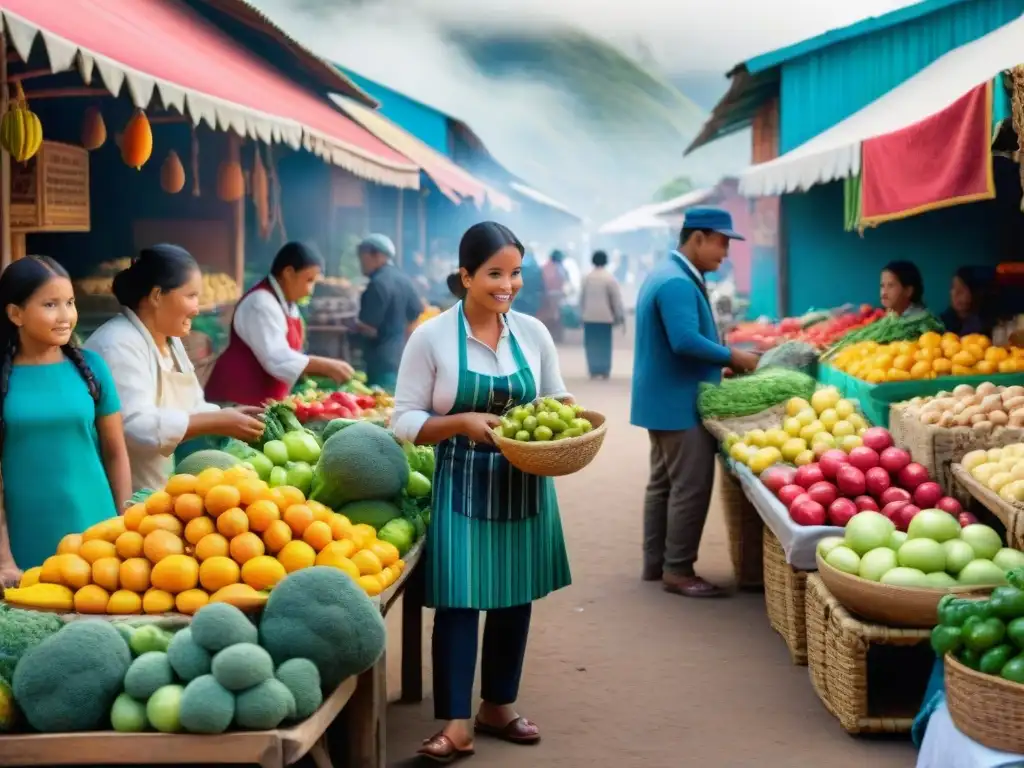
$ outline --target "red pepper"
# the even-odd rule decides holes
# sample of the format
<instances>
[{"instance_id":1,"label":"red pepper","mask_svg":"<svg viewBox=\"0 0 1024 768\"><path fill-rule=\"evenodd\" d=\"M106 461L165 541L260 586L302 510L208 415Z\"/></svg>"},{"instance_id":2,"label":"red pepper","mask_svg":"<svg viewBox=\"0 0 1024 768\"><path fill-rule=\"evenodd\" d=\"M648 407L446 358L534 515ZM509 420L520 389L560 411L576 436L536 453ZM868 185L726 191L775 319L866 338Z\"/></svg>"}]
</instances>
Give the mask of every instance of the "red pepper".
<instances>
[{"instance_id":1,"label":"red pepper","mask_svg":"<svg viewBox=\"0 0 1024 768\"><path fill-rule=\"evenodd\" d=\"M369 395L361 395L356 398L356 404L362 409L370 409L376 407L376 397Z\"/></svg>"}]
</instances>

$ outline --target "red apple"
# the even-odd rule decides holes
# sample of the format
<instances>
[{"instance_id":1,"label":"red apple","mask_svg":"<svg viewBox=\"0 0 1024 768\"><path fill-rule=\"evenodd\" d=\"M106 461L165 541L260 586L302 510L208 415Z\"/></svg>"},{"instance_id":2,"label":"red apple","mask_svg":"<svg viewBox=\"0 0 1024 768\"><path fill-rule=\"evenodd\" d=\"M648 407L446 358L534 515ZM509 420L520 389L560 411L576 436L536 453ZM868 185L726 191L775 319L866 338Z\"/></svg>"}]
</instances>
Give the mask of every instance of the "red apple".
<instances>
[{"instance_id":1,"label":"red apple","mask_svg":"<svg viewBox=\"0 0 1024 768\"><path fill-rule=\"evenodd\" d=\"M881 453L887 449L893 446L893 440L889 431L882 427L871 427L866 430L862 436L862 442L864 446L871 449L877 453Z\"/></svg>"},{"instance_id":2,"label":"red apple","mask_svg":"<svg viewBox=\"0 0 1024 768\"><path fill-rule=\"evenodd\" d=\"M900 469L897 475L897 481L900 486L910 491L914 491L922 484L929 481L928 472L924 466L915 462L913 462Z\"/></svg>"},{"instance_id":3,"label":"red apple","mask_svg":"<svg viewBox=\"0 0 1024 768\"><path fill-rule=\"evenodd\" d=\"M926 481L917 486L913 493L913 500L916 505L923 509L935 508L936 503L942 498L943 493L940 485L933 481Z\"/></svg>"},{"instance_id":4,"label":"red apple","mask_svg":"<svg viewBox=\"0 0 1024 768\"><path fill-rule=\"evenodd\" d=\"M795 468L780 464L771 467L760 475L759 480L774 493L777 494L782 487L793 484L796 473Z\"/></svg>"},{"instance_id":5,"label":"red apple","mask_svg":"<svg viewBox=\"0 0 1024 768\"><path fill-rule=\"evenodd\" d=\"M840 466L848 463L848 456L844 451L837 449L829 449L822 454L818 462L825 479L833 481L836 477Z\"/></svg>"},{"instance_id":6,"label":"red apple","mask_svg":"<svg viewBox=\"0 0 1024 768\"><path fill-rule=\"evenodd\" d=\"M860 511L879 511L878 503L870 496L866 495L856 496L854 500L855 504Z\"/></svg>"},{"instance_id":7,"label":"red apple","mask_svg":"<svg viewBox=\"0 0 1024 768\"><path fill-rule=\"evenodd\" d=\"M864 494L866 490L866 482L864 473L855 466L847 464L840 467L837 476L836 483L840 493L845 496L850 498Z\"/></svg>"},{"instance_id":8,"label":"red apple","mask_svg":"<svg viewBox=\"0 0 1024 768\"><path fill-rule=\"evenodd\" d=\"M863 472L867 471L878 466L879 462L879 454L874 450L866 446L858 446L851 450L848 457L850 464Z\"/></svg>"},{"instance_id":9,"label":"red apple","mask_svg":"<svg viewBox=\"0 0 1024 768\"><path fill-rule=\"evenodd\" d=\"M796 504L790 512L793 521L800 525L807 526L824 525L826 521L826 510L822 505L810 499Z\"/></svg>"},{"instance_id":10,"label":"red apple","mask_svg":"<svg viewBox=\"0 0 1024 768\"><path fill-rule=\"evenodd\" d=\"M809 489L812 485L825 479L821 469L818 463L812 463L799 467L796 471L794 482L805 489Z\"/></svg>"},{"instance_id":11,"label":"red apple","mask_svg":"<svg viewBox=\"0 0 1024 768\"><path fill-rule=\"evenodd\" d=\"M845 527L849 520L860 511L855 503L849 499L845 498L838 498L829 506L827 516L830 524L841 527Z\"/></svg>"},{"instance_id":12,"label":"red apple","mask_svg":"<svg viewBox=\"0 0 1024 768\"><path fill-rule=\"evenodd\" d=\"M779 499L786 507L788 509L796 498L802 494L805 494L806 490L798 485L792 484L781 487L777 494Z\"/></svg>"},{"instance_id":13,"label":"red apple","mask_svg":"<svg viewBox=\"0 0 1024 768\"><path fill-rule=\"evenodd\" d=\"M905 504L894 514L892 519L898 530L905 532L907 531L911 520L921 511L919 507L910 503Z\"/></svg>"},{"instance_id":14,"label":"red apple","mask_svg":"<svg viewBox=\"0 0 1024 768\"><path fill-rule=\"evenodd\" d=\"M823 481L813 485L806 491L812 500L826 508L839 497L839 493L835 485L827 481Z\"/></svg>"},{"instance_id":15,"label":"red apple","mask_svg":"<svg viewBox=\"0 0 1024 768\"><path fill-rule=\"evenodd\" d=\"M905 451L895 447L890 447L883 450L880 454L880 466L892 473L897 473L906 466L911 463L911 456Z\"/></svg>"},{"instance_id":16,"label":"red apple","mask_svg":"<svg viewBox=\"0 0 1024 768\"><path fill-rule=\"evenodd\" d=\"M888 503L882 508L881 513L895 523L896 523L896 517L904 505L905 506L910 502L903 500L897 500Z\"/></svg>"},{"instance_id":17,"label":"red apple","mask_svg":"<svg viewBox=\"0 0 1024 768\"><path fill-rule=\"evenodd\" d=\"M886 490L890 488L891 484L891 479L889 473L881 467L875 467L868 469L865 473L865 483L867 492L876 498L880 498Z\"/></svg>"},{"instance_id":18,"label":"red apple","mask_svg":"<svg viewBox=\"0 0 1024 768\"><path fill-rule=\"evenodd\" d=\"M962 511L956 515L958 521L962 528L979 522L977 517L971 513L966 511Z\"/></svg>"},{"instance_id":19,"label":"red apple","mask_svg":"<svg viewBox=\"0 0 1024 768\"><path fill-rule=\"evenodd\" d=\"M963 510L959 500L949 496L944 496L935 503L935 508L945 511L955 516L960 514Z\"/></svg>"},{"instance_id":20,"label":"red apple","mask_svg":"<svg viewBox=\"0 0 1024 768\"><path fill-rule=\"evenodd\" d=\"M880 503L884 506L894 501L902 501L909 502L912 497L911 493L905 489L892 486L884 491L879 497Z\"/></svg>"}]
</instances>

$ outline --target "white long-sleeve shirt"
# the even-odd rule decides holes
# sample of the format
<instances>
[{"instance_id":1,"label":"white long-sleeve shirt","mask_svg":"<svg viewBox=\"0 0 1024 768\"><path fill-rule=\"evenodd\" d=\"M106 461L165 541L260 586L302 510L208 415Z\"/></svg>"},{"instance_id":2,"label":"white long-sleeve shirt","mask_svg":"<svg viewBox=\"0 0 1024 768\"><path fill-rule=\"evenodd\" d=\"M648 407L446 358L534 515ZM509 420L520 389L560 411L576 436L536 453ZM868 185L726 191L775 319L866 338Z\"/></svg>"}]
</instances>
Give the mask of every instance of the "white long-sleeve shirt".
<instances>
[{"instance_id":1,"label":"white long-sleeve shirt","mask_svg":"<svg viewBox=\"0 0 1024 768\"><path fill-rule=\"evenodd\" d=\"M509 333L514 334L536 381L537 396L559 398L568 396L560 371L557 349L546 327L534 317L510 311L496 351L474 338L462 312L461 303L414 330L405 348L398 373L392 428L398 438L414 441L428 418L449 414L455 402L459 377L459 339L458 322L465 323L467 335L467 366L470 371L491 376L507 376L517 370Z\"/></svg>"},{"instance_id":2,"label":"white long-sleeve shirt","mask_svg":"<svg viewBox=\"0 0 1024 768\"><path fill-rule=\"evenodd\" d=\"M272 377L293 387L309 364L309 357L301 352L291 349L287 342L287 320L300 317L298 307L286 301L276 280L271 275L268 279L272 291L260 290L252 291L239 302L235 309L232 321L233 327L239 337L250 349L263 369Z\"/></svg>"}]
</instances>

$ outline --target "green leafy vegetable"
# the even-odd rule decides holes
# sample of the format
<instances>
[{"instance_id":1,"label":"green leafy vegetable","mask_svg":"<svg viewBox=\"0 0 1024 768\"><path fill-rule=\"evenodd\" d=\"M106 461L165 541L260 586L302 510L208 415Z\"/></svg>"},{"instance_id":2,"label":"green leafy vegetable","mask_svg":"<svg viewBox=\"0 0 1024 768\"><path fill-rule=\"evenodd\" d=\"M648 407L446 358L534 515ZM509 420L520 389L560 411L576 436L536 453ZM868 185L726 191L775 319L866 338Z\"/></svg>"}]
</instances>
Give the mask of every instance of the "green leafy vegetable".
<instances>
[{"instance_id":1,"label":"green leafy vegetable","mask_svg":"<svg viewBox=\"0 0 1024 768\"><path fill-rule=\"evenodd\" d=\"M698 396L698 411L702 418L719 419L732 418L751 415L771 408L793 397L810 398L816 387L816 381L806 374L785 368L774 367L760 369L749 375L725 380L720 385L702 384Z\"/></svg>"}]
</instances>

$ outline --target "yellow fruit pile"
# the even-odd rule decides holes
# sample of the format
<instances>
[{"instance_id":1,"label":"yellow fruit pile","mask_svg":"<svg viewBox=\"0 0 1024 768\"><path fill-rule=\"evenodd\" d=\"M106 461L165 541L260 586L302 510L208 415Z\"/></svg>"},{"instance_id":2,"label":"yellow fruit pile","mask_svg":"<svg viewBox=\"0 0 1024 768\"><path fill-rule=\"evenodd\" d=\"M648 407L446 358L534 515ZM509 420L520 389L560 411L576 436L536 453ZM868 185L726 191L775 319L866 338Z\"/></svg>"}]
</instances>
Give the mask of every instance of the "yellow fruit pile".
<instances>
[{"instance_id":1,"label":"yellow fruit pile","mask_svg":"<svg viewBox=\"0 0 1024 768\"><path fill-rule=\"evenodd\" d=\"M271 488L251 470L237 467L225 471L213 468L196 475L173 475L164 489L128 509L124 515L101 522L80 534L69 534L59 544L57 553L41 565L26 572L18 588L4 591L6 601L27 607L62 608L88 614L158 614L175 611L190 615L209 602L229 602L243 608L261 605L267 591L290 572L315 565L336 567L351 575L370 596L377 595L396 581L405 566L395 545L378 539L371 525L353 525L347 518L314 501L307 501L299 489L288 486Z\"/></svg>"},{"instance_id":2,"label":"yellow fruit pile","mask_svg":"<svg viewBox=\"0 0 1024 768\"><path fill-rule=\"evenodd\" d=\"M868 341L853 344L841 350L831 362L832 366L853 376L871 383L928 379L949 375L962 376L1024 372L1024 347L994 347L988 337L978 334L961 337L951 333L927 332L915 342L896 342L884 344Z\"/></svg>"}]
</instances>

